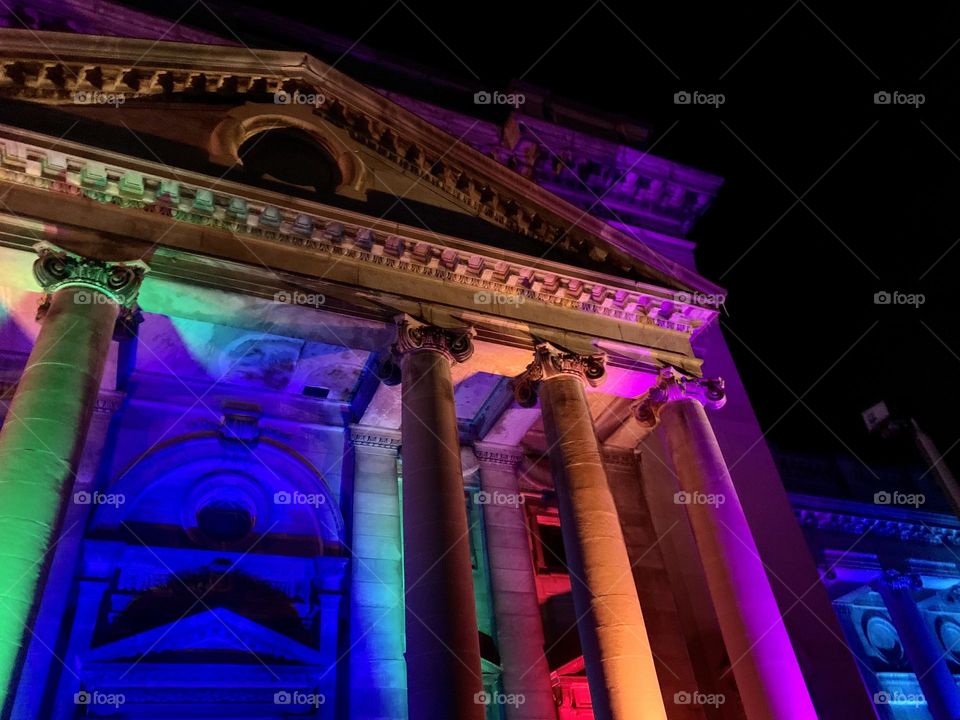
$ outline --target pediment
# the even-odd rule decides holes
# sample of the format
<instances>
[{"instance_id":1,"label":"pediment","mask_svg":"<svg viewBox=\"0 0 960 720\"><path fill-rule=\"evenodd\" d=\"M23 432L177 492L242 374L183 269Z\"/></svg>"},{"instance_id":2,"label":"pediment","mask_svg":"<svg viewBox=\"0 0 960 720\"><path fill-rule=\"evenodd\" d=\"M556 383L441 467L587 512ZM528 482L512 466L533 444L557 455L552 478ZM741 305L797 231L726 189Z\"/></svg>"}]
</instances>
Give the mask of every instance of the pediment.
<instances>
[{"instance_id":1,"label":"pediment","mask_svg":"<svg viewBox=\"0 0 960 720\"><path fill-rule=\"evenodd\" d=\"M98 647L89 652L86 661L97 663L121 662L147 655L162 655L186 652L209 652L246 653L265 657L282 658L291 662L313 665L322 664L321 652L225 608L213 608Z\"/></svg>"},{"instance_id":2,"label":"pediment","mask_svg":"<svg viewBox=\"0 0 960 720\"><path fill-rule=\"evenodd\" d=\"M231 111L256 105L265 115L291 113L273 103L277 93L323 96L321 105L294 110L331 128L331 143L341 142L353 152L363 152L376 171L414 180L429 191L414 210L414 202L393 204L409 211L406 224L416 223L425 207L433 214L421 224L431 226L444 221L444 213L459 214L464 237L500 247L510 237L519 244L512 249L535 257L554 252L559 261L574 265L576 260L613 275L668 288L719 294L722 289L631 235L596 218L316 58L298 53L162 42L0 29L0 95L70 117L96 118L119 128L112 138L126 137L129 147L136 148L136 129L149 110L156 122L203 139L195 150L197 167L186 168L216 177L228 157L212 139L213 130L228 119ZM121 95L131 100L111 107L77 107L77 92ZM362 203L371 196L358 177L351 209L380 218L383 213ZM374 189L388 195L402 196L407 184ZM18 110L4 113L2 122L16 124L11 118L27 116ZM148 158L158 150L140 147L140 157ZM34 127L44 120L27 119ZM56 137L53 126L46 134Z\"/></svg>"}]
</instances>

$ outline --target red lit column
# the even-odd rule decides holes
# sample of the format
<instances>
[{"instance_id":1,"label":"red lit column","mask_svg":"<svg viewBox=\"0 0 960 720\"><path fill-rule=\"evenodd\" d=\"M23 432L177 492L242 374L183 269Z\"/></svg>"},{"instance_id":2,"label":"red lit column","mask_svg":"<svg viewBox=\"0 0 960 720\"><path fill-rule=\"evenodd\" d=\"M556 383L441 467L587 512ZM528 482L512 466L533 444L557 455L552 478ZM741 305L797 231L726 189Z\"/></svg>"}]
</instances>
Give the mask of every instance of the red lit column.
<instances>
[{"instance_id":1,"label":"red lit column","mask_svg":"<svg viewBox=\"0 0 960 720\"><path fill-rule=\"evenodd\" d=\"M584 656L594 715L597 720L667 720L651 649L615 504L609 487L583 384L597 384L605 374L605 355L583 356L561 350L545 342L535 347L535 359L514 385L518 403L532 405L539 387L544 424L558 500L564 548L570 574L578 631Z\"/></svg>"}]
</instances>

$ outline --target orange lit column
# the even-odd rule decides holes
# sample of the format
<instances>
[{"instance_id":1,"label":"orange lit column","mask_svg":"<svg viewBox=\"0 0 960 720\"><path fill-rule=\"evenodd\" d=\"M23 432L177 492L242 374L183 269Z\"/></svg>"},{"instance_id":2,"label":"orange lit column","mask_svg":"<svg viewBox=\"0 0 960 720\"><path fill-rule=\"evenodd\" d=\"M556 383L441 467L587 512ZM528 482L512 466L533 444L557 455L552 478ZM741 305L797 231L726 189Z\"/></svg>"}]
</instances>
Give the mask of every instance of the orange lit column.
<instances>
[{"instance_id":1,"label":"orange lit column","mask_svg":"<svg viewBox=\"0 0 960 720\"><path fill-rule=\"evenodd\" d=\"M558 500L563 541L572 587L572 592L595 718L599 720L667 720L651 649L614 500L609 487L583 384L598 384L605 374L605 355L582 356L561 350L545 342L535 347L535 359L514 384L517 401L531 407L539 390L544 424Z\"/></svg>"},{"instance_id":2,"label":"orange lit column","mask_svg":"<svg viewBox=\"0 0 960 720\"><path fill-rule=\"evenodd\" d=\"M730 475L703 406L720 408L725 401L722 381L688 378L669 368L662 371L657 383L637 403L634 414L641 423L653 427L659 420L681 491L677 500L684 502L734 675L748 720L816 720L815 711L793 648Z\"/></svg>"},{"instance_id":3,"label":"orange lit column","mask_svg":"<svg viewBox=\"0 0 960 720\"><path fill-rule=\"evenodd\" d=\"M451 365L466 360L472 353L472 330L446 330L419 322L405 315L397 319L398 332L392 355L398 358L402 385L401 435L403 534L406 617L406 649L409 720L436 720L440 718L480 720L484 717L480 648L473 587L473 578Z\"/></svg>"},{"instance_id":4,"label":"orange lit column","mask_svg":"<svg viewBox=\"0 0 960 720\"><path fill-rule=\"evenodd\" d=\"M11 692L26 626L39 591L51 542L63 512L65 492L76 473L95 404L119 309L133 304L146 266L139 262L126 263L106 262L81 257L46 243L40 243L33 274L50 297L39 333L11 401L0 435L0 625L0 705Z\"/></svg>"}]
</instances>

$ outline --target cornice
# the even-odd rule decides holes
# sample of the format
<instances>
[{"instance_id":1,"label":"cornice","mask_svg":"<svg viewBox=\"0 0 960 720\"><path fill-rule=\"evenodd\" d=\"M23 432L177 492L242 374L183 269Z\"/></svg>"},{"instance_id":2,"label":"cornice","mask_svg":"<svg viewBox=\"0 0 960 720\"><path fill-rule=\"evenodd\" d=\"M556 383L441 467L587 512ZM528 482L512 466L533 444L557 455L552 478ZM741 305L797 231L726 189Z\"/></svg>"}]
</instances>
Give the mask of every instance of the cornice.
<instances>
[{"instance_id":1,"label":"cornice","mask_svg":"<svg viewBox=\"0 0 960 720\"><path fill-rule=\"evenodd\" d=\"M302 91L322 94L326 101L314 112L347 130L352 138L430 183L491 222L547 243L627 265L644 265L646 273L669 285L685 286L709 295L722 295L722 288L627 235L480 153L427 122L307 54L245 49L53 33L0 30L0 93L45 102L65 102L78 90L162 98L177 93L247 96L262 102L271 93Z\"/></svg>"},{"instance_id":2,"label":"cornice","mask_svg":"<svg viewBox=\"0 0 960 720\"><path fill-rule=\"evenodd\" d=\"M883 508L862 503L801 495L791 494L790 499L796 516L802 527L812 530L862 536L868 533L873 536L903 542L916 542L934 545L960 546L960 522L951 516L910 510Z\"/></svg>"},{"instance_id":3,"label":"cornice","mask_svg":"<svg viewBox=\"0 0 960 720\"><path fill-rule=\"evenodd\" d=\"M185 182L174 180L162 166L111 153L108 161L94 160L74 152L75 144L0 125L0 181L73 198L86 198L104 206L136 211L198 228L214 228L256 239L302 248L423 277L455 283L487 297L491 304L518 304L532 301L611 319L677 332L691 337L717 315L715 310L679 301L674 293L593 273L577 273L576 268L540 262L530 267L530 259L515 253L493 253L492 249L476 243L431 234L432 243L391 224L395 232L387 233L369 226L371 219L273 193L256 193L278 204L252 200L231 183L192 173L177 173ZM55 145L58 150L48 150L43 143Z\"/></svg>"}]
</instances>

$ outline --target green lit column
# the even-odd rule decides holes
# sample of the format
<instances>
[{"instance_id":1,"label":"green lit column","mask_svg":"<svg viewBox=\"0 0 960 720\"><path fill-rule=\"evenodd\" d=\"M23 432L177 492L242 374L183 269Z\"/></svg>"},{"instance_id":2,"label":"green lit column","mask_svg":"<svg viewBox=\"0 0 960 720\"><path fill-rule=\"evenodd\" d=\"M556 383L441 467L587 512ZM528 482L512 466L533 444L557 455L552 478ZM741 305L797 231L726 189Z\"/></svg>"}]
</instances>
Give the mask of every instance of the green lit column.
<instances>
[{"instance_id":1,"label":"green lit column","mask_svg":"<svg viewBox=\"0 0 960 720\"><path fill-rule=\"evenodd\" d=\"M122 308L133 306L146 266L141 262L110 262L81 257L47 243L39 243L33 273L50 300L39 333L9 406L0 434L0 694L0 704L5 704L12 690L30 613L38 596L51 544L64 508L63 494L76 472L95 405L116 320Z\"/></svg>"}]
</instances>

